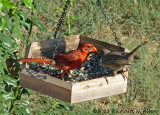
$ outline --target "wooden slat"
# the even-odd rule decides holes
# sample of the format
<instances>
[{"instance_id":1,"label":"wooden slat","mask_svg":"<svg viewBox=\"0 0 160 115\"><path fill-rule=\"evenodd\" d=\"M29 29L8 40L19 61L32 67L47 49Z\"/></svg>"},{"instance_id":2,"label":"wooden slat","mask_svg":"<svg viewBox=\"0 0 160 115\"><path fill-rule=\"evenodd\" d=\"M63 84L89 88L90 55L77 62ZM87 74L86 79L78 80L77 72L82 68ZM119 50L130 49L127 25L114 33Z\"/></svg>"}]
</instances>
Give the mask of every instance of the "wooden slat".
<instances>
[{"instance_id":1,"label":"wooden slat","mask_svg":"<svg viewBox=\"0 0 160 115\"><path fill-rule=\"evenodd\" d=\"M65 37L66 49L67 52L73 50L77 49L79 45L80 40L79 37L81 36L77 35L71 35L73 36L69 36Z\"/></svg>"},{"instance_id":2,"label":"wooden slat","mask_svg":"<svg viewBox=\"0 0 160 115\"><path fill-rule=\"evenodd\" d=\"M45 82L47 82L58 86L66 89L71 90L72 88L72 84L68 82L66 82L60 79L47 75L43 73L36 72L32 70L26 68L24 69L23 69L21 73L24 75L32 77L36 79L41 80Z\"/></svg>"},{"instance_id":3,"label":"wooden slat","mask_svg":"<svg viewBox=\"0 0 160 115\"><path fill-rule=\"evenodd\" d=\"M40 42L35 42L31 44L31 47L30 47L33 53L32 52L32 57L35 58L35 57L38 58L45 56L46 57L52 58L53 54L55 50L55 44L58 44L58 43L57 39L49 39L51 40L46 40L42 41L39 43ZM79 42L80 40L78 35L74 35L74 36L63 38L60 39L59 44L59 46L57 48L57 52L59 53L63 53L67 51L67 52L78 48Z\"/></svg>"},{"instance_id":4,"label":"wooden slat","mask_svg":"<svg viewBox=\"0 0 160 115\"><path fill-rule=\"evenodd\" d=\"M115 75L117 76L112 76L108 77L104 76L100 78L90 80L77 83L73 83L72 91L73 90L78 90L79 91L85 89L97 87L100 87L107 84L108 86L108 84L112 84L120 81L124 81L128 79L126 78L125 78L120 74ZM127 71L122 74L125 74L128 78L128 71Z\"/></svg>"},{"instance_id":5,"label":"wooden slat","mask_svg":"<svg viewBox=\"0 0 160 115\"><path fill-rule=\"evenodd\" d=\"M101 82L102 85L92 87L79 90L78 89L74 90L72 90L72 94L70 95L72 95L71 99L71 103L75 103L83 101L91 100L93 99L105 97L118 94L125 93L126 91L127 84L127 80L123 81L116 82L108 84L105 81L105 79L102 81Z\"/></svg>"},{"instance_id":6,"label":"wooden slat","mask_svg":"<svg viewBox=\"0 0 160 115\"><path fill-rule=\"evenodd\" d=\"M94 79L87 81L77 83L73 84L72 89L71 99L71 103L75 103L83 101L91 100L93 99L100 98L113 95L124 93L126 92L127 82L127 78L124 78L121 74L117 74L115 77L111 76L112 77L105 77L105 76L100 78ZM128 71L127 71L122 74L125 74L128 78Z\"/></svg>"},{"instance_id":7,"label":"wooden slat","mask_svg":"<svg viewBox=\"0 0 160 115\"><path fill-rule=\"evenodd\" d=\"M83 43L81 44L86 43L91 43L97 47L97 48L102 49L108 49L110 51L124 51L124 48L121 48L115 45L111 44L101 41L88 37L81 35L80 36L80 43Z\"/></svg>"},{"instance_id":8,"label":"wooden slat","mask_svg":"<svg viewBox=\"0 0 160 115\"><path fill-rule=\"evenodd\" d=\"M22 71L20 75L21 76L20 81L21 86L22 86L29 89L40 92L40 93L48 95L62 100L70 103L71 101L71 90L67 89L68 88L59 87L58 85L51 82L46 82L46 81L42 79L38 79L32 76L27 74L23 71ZM32 72L31 74L33 74ZM40 75L39 77L41 77ZM48 80L48 77L47 78Z\"/></svg>"},{"instance_id":9,"label":"wooden slat","mask_svg":"<svg viewBox=\"0 0 160 115\"><path fill-rule=\"evenodd\" d=\"M25 54L24 58L30 58L32 54L32 50L31 45L30 43L26 48ZM29 65L27 63L23 63L22 65L22 69L27 68L29 68Z\"/></svg>"}]
</instances>

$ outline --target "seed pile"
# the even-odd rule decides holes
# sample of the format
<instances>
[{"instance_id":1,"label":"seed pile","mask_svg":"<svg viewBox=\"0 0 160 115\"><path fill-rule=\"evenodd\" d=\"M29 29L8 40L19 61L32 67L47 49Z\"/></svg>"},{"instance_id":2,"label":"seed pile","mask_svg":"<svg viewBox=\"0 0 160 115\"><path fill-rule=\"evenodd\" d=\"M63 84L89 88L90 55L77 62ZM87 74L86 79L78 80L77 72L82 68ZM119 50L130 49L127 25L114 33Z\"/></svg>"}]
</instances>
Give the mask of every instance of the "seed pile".
<instances>
[{"instance_id":1,"label":"seed pile","mask_svg":"<svg viewBox=\"0 0 160 115\"><path fill-rule=\"evenodd\" d=\"M90 54L84 64L83 64L78 68L71 70L71 77L66 77L68 76L66 73L64 77L65 81L69 81L76 82L84 81L97 78L104 76L113 76L113 73L111 69L107 67L102 64L102 57L98 56L100 55L95 54L91 53L93 54ZM61 70L52 66L47 65L49 64L37 63L34 62L29 64L30 69L31 69L37 72L41 72L54 77L62 79L60 77Z\"/></svg>"}]
</instances>

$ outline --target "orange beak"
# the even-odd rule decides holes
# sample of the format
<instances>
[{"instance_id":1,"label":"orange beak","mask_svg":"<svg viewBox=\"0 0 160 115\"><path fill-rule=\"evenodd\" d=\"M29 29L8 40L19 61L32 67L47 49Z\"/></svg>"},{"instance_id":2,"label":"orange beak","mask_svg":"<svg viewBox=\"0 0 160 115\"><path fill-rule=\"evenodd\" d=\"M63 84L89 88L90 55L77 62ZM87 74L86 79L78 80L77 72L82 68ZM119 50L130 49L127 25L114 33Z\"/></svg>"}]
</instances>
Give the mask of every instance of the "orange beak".
<instances>
[{"instance_id":1,"label":"orange beak","mask_svg":"<svg viewBox=\"0 0 160 115\"><path fill-rule=\"evenodd\" d=\"M94 45L90 50L90 52L97 52L97 49Z\"/></svg>"}]
</instances>

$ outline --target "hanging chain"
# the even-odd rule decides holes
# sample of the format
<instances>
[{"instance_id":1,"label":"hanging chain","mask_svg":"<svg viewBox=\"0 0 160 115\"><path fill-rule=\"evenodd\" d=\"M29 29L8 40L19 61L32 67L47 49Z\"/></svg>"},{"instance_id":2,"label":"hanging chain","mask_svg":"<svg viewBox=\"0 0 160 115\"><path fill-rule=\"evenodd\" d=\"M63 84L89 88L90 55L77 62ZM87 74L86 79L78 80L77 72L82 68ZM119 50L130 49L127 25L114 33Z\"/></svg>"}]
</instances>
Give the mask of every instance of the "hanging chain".
<instances>
[{"instance_id":1,"label":"hanging chain","mask_svg":"<svg viewBox=\"0 0 160 115\"><path fill-rule=\"evenodd\" d=\"M121 43L122 44L119 40L119 38L118 38L114 29L112 26L112 24L109 20L104 10L104 8L103 8L100 0L97 0L97 2L104 16L105 20L106 20L108 25L109 25L110 29L111 30L114 37L115 37L115 41L116 41L119 47L121 47Z\"/></svg>"},{"instance_id":2,"label":"hanging chain","mask_svg":"<svg viewBox=\"0 0 160 115\"><path fill-rule=\"evenodd\" d=\"M112 26L111 22L109 20L106 15L106 13L105 13L100 0L97 0L98 4L99 5L102 12L105 18L105 21L106 19L108 26L109 24L110 30L111 30L114 37L115 37L115 41L116 41L119 47L121 47L122 43L118 40L120 39L118 38L114 29ZM128 82L131 84L131 88L132 98L131 96L130 100L134 99L135 95L135 92L133 91L134 89L134 81L132 80Z\"/></svg>"},{"instance_id":3,"label":"hanging chain","mask_svg":"<svg viewBox=\"0 0 160 115\"><path fill-rule=\"evenodd\" d=\"M54 36L54 40L55 38L57 40L57 44L54 45L55 49L54 47L53 55L53 59L57 53L57 49L59 45L60 40L62 37L63 28L64 20L66 16L68 9L68 5L70 4L70 0L66 0L66 4L65 5L61 16L58 23ZM58 38L57 36L58 30L59 31Z\"/></svg>"},{"instance_id":4,"label":"hanging chain","mask_svg":"<svg viewBox=\"0 0 160 115\"><path fill-rule=\"evenodd\" d=\"M64 19L66 16L66 14L68 10L68 5L70 4L70 0L67 0L65 5L61 16L58 23L54 36L55 39L56 37L58 32L61 28L63 25Z\"/></svg>"},{"instance_id":5,"label":"hanging chain","mask_svg":"<svg viewBox=\"0 0 160 115\"><path fill-rule=\"evenodd\" d=\"M51 72L51 65L53 61L56 54L57 54L57 50L59 45L59 43L62 37L63 28L64 20L66 16L66 14L68 10L68 5L70 4L70 0L66 0L66 4L65 5L61 16L58 23L54 36L54 40L55 38L57 42L54 46L53 55L53 57L51 61L49 67L48 65L49 71L49 76ZM59 31L58 38L57 36L58 30Z\"/></svg>"},{"instance_id":6,"label":"hanging chain","mask_svg":"<svg viewBox=\"0 0 160 115\"><path fill-rule=\"evenodd\" d=\"M131 81L127 81L131 84L131 91L132 95L130 99L131 100L133 100L135 96L134 87L134 80L129 80Z\"/></svg>"}]
</instances>

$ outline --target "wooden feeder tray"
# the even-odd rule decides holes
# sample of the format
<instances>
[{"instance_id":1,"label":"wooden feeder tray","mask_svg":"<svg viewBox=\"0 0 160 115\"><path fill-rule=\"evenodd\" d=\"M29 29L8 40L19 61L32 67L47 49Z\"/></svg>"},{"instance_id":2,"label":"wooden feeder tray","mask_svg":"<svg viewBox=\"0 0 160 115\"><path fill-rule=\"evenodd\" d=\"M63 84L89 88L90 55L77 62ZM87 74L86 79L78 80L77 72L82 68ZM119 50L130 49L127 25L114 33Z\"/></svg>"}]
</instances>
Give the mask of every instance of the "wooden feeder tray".
<instances>
[{"instance_id":1,"label":"wooden feeder tray","mask_svg":"<svg viewBox=\"0 0 160 115\"><path fill-rule=\"evenodd\" d=\"M29 67L28 63L23 63L23 68L20 74L20 85L24 87L53 97L70 103L75 103L94 99L99 98L105 97L118 94L124 93L126 92L127 84L127 79L126 79L121 75L123 74L118 74L115 76L103 76L99 78L85 81L82 81L77 83L67 82L52 76L47 75L43 73L36 72L33 70L29 69ZM57 51L59 53L66 51L71 51L69 50L77 49L79 45L86 43L91 43L96 46L98 50L104 49L112 51L120 51L120 47L111 44L96 40L85 36L79 35L74 35L72 36L71 36L60 39L59 45ZM25 54L25 58L40 58L44 56L52 58L53 53L54 49L54 44L58 44L56 39L51 39L49 40L39 42L35 42L29 45L26 50ZM123 73L128 79L128 71L127 71ZM124 47L121 50L125 51Z\"/></svg>"}]
</instances>

